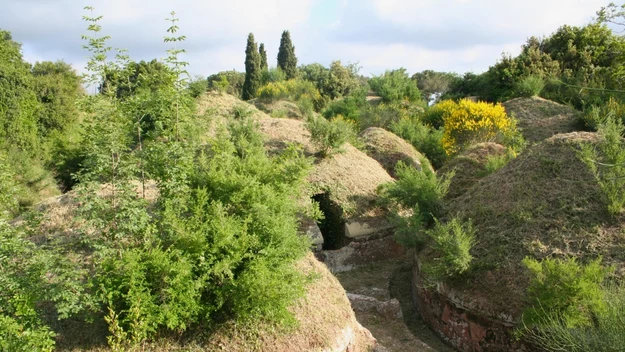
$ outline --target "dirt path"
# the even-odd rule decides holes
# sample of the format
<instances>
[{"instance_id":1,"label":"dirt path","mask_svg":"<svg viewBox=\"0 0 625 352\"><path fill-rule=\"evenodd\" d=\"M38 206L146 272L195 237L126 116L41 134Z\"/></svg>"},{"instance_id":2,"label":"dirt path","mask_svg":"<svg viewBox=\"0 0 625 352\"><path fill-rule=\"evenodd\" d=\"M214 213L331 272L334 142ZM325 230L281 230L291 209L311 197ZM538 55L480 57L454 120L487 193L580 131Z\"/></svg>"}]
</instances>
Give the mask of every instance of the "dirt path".
<instances>
[{"instance_id":1,"label":"dirt path","mask_svg":"<svg viewBox=\"0 0 625 352\"><path fill-rule=\"evenodd\" d=\"M409 257L382 262L378 262L365 267L342 273L336 275L348 294L353 298L352 302L358 321L369 330L383 347L380 351L397 352L452 352L453 350L445 345L425 326L412 302L411 291L411 261ZM401 306L401 317L396 317L397 305Z\"/></svg>"}]
</instances>

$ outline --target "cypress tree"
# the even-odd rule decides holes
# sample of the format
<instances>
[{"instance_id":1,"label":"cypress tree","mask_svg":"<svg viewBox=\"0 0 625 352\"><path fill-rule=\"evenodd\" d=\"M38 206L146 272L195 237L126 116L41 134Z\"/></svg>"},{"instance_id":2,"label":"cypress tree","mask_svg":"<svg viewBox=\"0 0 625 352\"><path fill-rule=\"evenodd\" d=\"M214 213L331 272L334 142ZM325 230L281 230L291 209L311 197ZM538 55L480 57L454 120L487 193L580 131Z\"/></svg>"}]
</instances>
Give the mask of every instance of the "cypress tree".
<instances>
[{"instance_id":1,"label":"cypress tree","mask_svg":"<svg viewBox=\"0 0 625 352\"><path fill-rule=\"evenodd\" d=\"M296 77L297 69L297 58L295 55L295 49L293 45L291 40L289 31L285 30L282 34L278 55L277 59L278 67L285 72L287 79L292 79Z\"/></svg>"},{"instance_id":2,"label":"cypress tree","mask_svg":"<svg viewBox=\"0 0 625 352\"><path fill-rule=\"evenodd\" d=\"M260 87L261 77L261 59L258 48L252 33L250 33L247 41L245 65L246 70L245 81L243 86L242 99L247 100L254 98L259 87Z\"/></svg>"},{"instance_id":3,"label":"cypress tree","mask_svg":"<svg viewBox=\"0 0 625 352\"><path fill-rule=\"evenodd\" d=\"M264 44L262 42L259 47L259 52L261 60L260 62L261 64L260 65L261 71L268 71L268 66L267 55Z\"/></svg>"}]
</instances>

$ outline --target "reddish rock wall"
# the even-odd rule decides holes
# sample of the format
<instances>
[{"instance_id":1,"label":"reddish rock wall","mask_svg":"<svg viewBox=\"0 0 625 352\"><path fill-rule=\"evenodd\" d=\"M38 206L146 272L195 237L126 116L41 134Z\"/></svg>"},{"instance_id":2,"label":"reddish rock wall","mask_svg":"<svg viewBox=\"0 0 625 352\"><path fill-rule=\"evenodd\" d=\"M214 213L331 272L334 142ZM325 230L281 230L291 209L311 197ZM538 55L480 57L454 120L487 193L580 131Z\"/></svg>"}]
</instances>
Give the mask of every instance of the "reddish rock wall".
<instances>
[{"instance_id":1,"label":"reddish rock wall","mask_svg":"<svg viewBox=\"0 0 625 352\"><path fill-rule=\"evenodd\" d=\"M454 300L450 298L443 289L424 285L421 275L417 258L413 267L413 296L418 309L423 317L424 321L445 341L460 351L467 352L480 351L530 351L528 347L516 340L513 335L515 324L512 322L495 319L485 313L461 306Z\"/></svg>"}]
</instances>

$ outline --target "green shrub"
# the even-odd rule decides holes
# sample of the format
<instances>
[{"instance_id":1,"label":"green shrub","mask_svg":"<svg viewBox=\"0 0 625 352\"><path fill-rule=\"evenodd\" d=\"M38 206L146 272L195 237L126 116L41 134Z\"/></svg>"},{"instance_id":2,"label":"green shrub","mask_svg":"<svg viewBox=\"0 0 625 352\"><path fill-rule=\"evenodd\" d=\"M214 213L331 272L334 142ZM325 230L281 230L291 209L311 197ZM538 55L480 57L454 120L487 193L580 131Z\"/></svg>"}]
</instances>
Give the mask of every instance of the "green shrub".
<instances>
[{"instance_id":1,"label":"green shrub","mask_svg":"<svg viewBox=\"0 0 625 352\"><path fill-rule=\"evenodd\" d=\"M177 106L185 98L178 82L157 91L151 96L132 96L133 109L127 109L128 100L122 100L110 93L86 97L83 107L88 114L84 152L84 169L76 191L81 206L77 211L81 224L77 234L80 250L76 255L87 273L83 275L83 287L91 288L98 317L103 316L109 328L108 345L113 349L131 349L162 334L179 335L198 325L211 326L227 321L252 323L295 324L294 318L287 308L304 293L307 278L295 265L310 248L309 240L297 233L299 215L313 213L309 206L296 201L304 196L306 176L312 163L298 148L290 147L271 158L264 149L262 136L247 109L235 106L234 116L226 127L218 129L211 139L202 143L182 127L193 117L189 109L167 109L153 116L158 138L143 140L134 137L140 125L134 118L146 108L142 103L153 102L160 106ZM153 203L144 198L143 185L148 178L156 182L158 192ZM174 72L182 66L176 56L179 51L171 50L166 60ZM95 53L89 65L96 79L101 73L100 56ZM101 42L92 38L89 48L98 54ZM70 245L59 249L72 253L75 247Z\"/></svg>"},{"instance_id":2,"label":"green shrub","mask_svg":"<svg viewBox=\"0 0 625 352\"><path fill-rule=\"evenodd\" d=\"M622 136L625 134L625 127L622 122L612 115L608 115L603 124L599 126L599 132L601 139L596 146L589 144L582 145L580 156L593 173L607 201L608 207L608 211L613 214L620 214L625 208L625 141Z\"/></svg>"},{"instance_id":3,"label":"green shrub","mask_svg":"<svg viewBox=\"0 0 625 352\"><path fill-rule=\"evenodd\" d=\"M375 76L369 80L370 88L381 97L384 102L391 103L405 101L416 102L421 100L422 98L416 82L412 80L404 68L401 68L396 70L388 71L379 76Z\"/></svg>"},{"instance_id":4,"label":"green shrub","mask_svg":"<svg viewBox=\"0 0 625 352\"><path fill-rule=\"evenodd\" d=\"M525 258L523 262L530 272L530 281L527 291L527 296L529 307L523 312L523 321L525 325L532 326L546 324L545 317L556 316L567 329L592 325L594 314L604 311L606 307L601 286L607 275L614 270L601 267L601 258L590 262L586 265L580 265L574 257L566 260L548 258L540 262L531 258Z\"/></svg>"},{"instance_id":5,"label":"green shrub","mask_svg":"<svg viewBox=\"0 0 625 352\"><path fill-rule=\"evenodd\" d=\"M327 156L334 152L340 152L341 146L355 136L355 131L353 123L345 120L340 115L330 120L320 117L312 117L307 120L306 127L309 131L311 135L311 140L320 147L321 156Z\"/></svg>"},{"instance_id":6,"label":"green shrub","mask_svg":"<svg viewBox=\"0 0 625 352\"><path fill-rule=\"evenodd\" d=\"M262 72L261 81L261 85L266 85L269 83L281 82L286 81L286 74L279 68L272 68L270 69Z\"/></svg>"},{"instance_id":7,"label":"green shrub","mask_svg":"<svg viewBox=\"0 0 625 352\"><path fill-rule=\"evenodd\" d=\"M607 117L622 121L622 124L625 125L625 102L624 104L613 98L611 98L607 103L599 105L593 105L582 115L581 122L587 130L597 131L602 124L605 124Z\"/></svg>"},{"instance_id":8,"label":"green shrub","mask_svg":"<svg viewBox=\"0 0 625 352\"><path fill-rule=\"evenodd\" d=\"M192 98L197 98L204 94L209 88L207 80L200 76L196 76L194 79L189 82L187 86L187 90L189 91L190 96L194 97ZM220 91L222 91L221 88Z\"/></svg>"},{"instance_id":9,"label":"green shrub","mask_svg":"<svg viewBox=\"0 0 625 352\"><path fill-rule=\"evenodd\" d=\"M253 115L253 111L248 104L240 103L238 103L233 106L233 117L236 119L245 119Z\"/></svg>"},{"instance_id":10,"label":"green shrub","mask_svg":"<svg viewBox=\"0 0 625 352\"><path fill-rule=\"evenodd\" d=\"M95 279L104 303L109 310L116 312L116 324L129 334L133 344L139 344L155 334L159 329L166 328L172 331L184 331L190 323L195 322L202 309L208 309L200 302L202 283L193 270L197 270L193 262L182 251L174 249L165 250L157 246L149 246L118 250L113 256L105 250L99 253L100 258L97 262L97 274Z\"/></svg>"},{"instance_id":11,"label":"green shrub","mask_svg":"<svg viewBox=\"0 0 625 352\"><path fill-rule=\"evenodd\" d=\"M80 173L84 157L82 152L83 142L82 140L83 134L81 129L82 125L77 124L63 133L55 131L50 134L47 139L47 149L50 156L46 166L54 172L54 176L58 182L60 187L63 191L67 191L71 190L77 181L75 176Z\"/></svg>"},{"instance_id":12,"label":"green shrub","mask_svg":"<svg viewBox=\"0 0 625 352\"><path fill-rule=\"evenodd\" d=\"M613 284L603 288L604 309L593 313L593 324L587 326L572 328L555 312L545 312L538 326L532 327L525 325L519 329L519 335L535 346L550 352L562 351L581 352L603 352L620 351L625 344L625 290L623 286Z\"/></svg>"},{"instance_id":13,"label":"green shrub","mask_svg":"<svg viewBox=\"0 0 625 352\"><path fill-rule=\"evenodd\" d=\"M233 71L223 71L212 75L207 78L207 82L209 89L216 90L220 92L229 94L240 98L242 94L243 86L245 79L245 73L232 70Z\"/></svg>"},{"instance_id":14,"label":"green shrub","mask_svg":"<svg viewBox=\"0 0 625 352\"><path fill-rule=\"evenodd\" d=\"M397 104L387 104L383 103L378 105L370 106L362 110L359 117L358 122L359 129L363 130L370 127L378 127L387 129L394 123L395 123L408 113L405 110Z\"/></svg>"},{"instance_id":15,"label":"green shrub","mask_svg":"<svg viewBox=\"0 0 625 352\"><path fill-rule=\"evenodd\" d=\"M439 169L449 158L445 151L442 143L443 135L443 131L432 128L422 123L418 118L412 117L405 117L391 124L390 130L410 143L414 146L416 150L424 154L435 169Z\"/></svg>"},{"instance_id":16,"label":"green shrub","mask_svg":"<svg viewBox=\"0 0 625 352\"><path fill-rule=\"evenodd\" d=\"M400 162L396 165L397 182L381 185L378 189L382 204L391 210L390 220L397 226L395 233L395 239L404 246L422 249L425 245L432 251L433 256L423 263L423 267L433 281L437 281L455 277L467 271L473 258L469 253L474 243L474 232L471 223L463 223L456 219L444 224L439 222L437 218L442 215L442 200L447 192L451 180L454 176L452 172L439 179L427 166L419 170Z\"/></svg>"},{"instance_id":17,"label":"green shrub","mask_svg":"<svg viewBox=\"0 0 625 352\"><path fill-rule=\"evenodd\" d=\"M15 181L15 176L13 171L7 161L5 156L0 152L0 219L7 219L12 217L17 212L19 205L17 197L18 190L18 186Z\"/></svg>"},{"instance_id":18,"label":"green shrub","mask_svg":"<svg viewBox=\"0 0 625 352\"><path fill-rule=\"evenodd\" d=\"M97 230L101 234L95 242L87 240L94 248L95 270L91 283L96 289L110 329L109 345L123 348L136 345L155 336L159 331L182 332L201 321L209 322L217 316L252 321L260 319L276 323L289 324L295 322L287 309L294 299L303 295L306 277L295 269L294 263L306 253L310 242L297 234L299 214L308 211L292 196L303 193L304 181L311 164L299 150L288 149L278 156L269 159L264 148L262 138L253 119L243 117L232 121L209 145L196 149L182 144L153 142L146 147L148 171L157 182L160 195L155 207L148 213L146 203L135 191L132 183L124 184L118 181L114 197L98 194L85 183L80 185L79 190L85 189L81 212L88 228Z\"/></svg>"},{"instance_id":19,"label":"green shrub","mask_svg":"<svg viewBox=\"0 0 625 352\"><path fill-rule=\"evenodd\" d=\"M51 312L61 319L78 314L86 310L90 304L81 281L75 279L81 275L75 269L76 265L67 258L66 254L36 247L33 243L26 239L27 235L26 228L19 228L9 224L0 217L0 287L0 351L53 351L55 333L44 322L43 316Z\"/></svg>"},{"instance_id":20,"label":"green shrub","mask_svg":"<svg viewBox=\"0 0 625 352\"><path fill-rule=\"evenodd\" d=\"M7 351L30 351L35 350L52 351L54 345L53 334L49 327L44 325L36 309L36 303L43 293L37 290L43 288L40 284L45 273L40 266L35 265L34 250L32 244L23 239L23 235L2 219L0 219L0 278L0 284L3 288L0 292L0 350Z\"/></svg>"},{"instance_id":21,"label":"green shrub","mask_svg":"<svg viewBox=\"0 0 625 352\"><path fill-rule=\"evenodd\" d=\"M420 117L421 121L427 125L435 129L440 129L444 126L444 122L443 117L445 113L444 109L441 109L439 104L436 104L426 109L424 113Z\"/></svg>"},{"instance_id":22,"label":"green shrub","mask_svg":"<svg viewBox=\"0 0 625 352\"><path fill-rule=\"evenodd\" d=\"M447 279L454 278L468 271L473 257L469 253L475 242L475 232L470 221L464 223L454 218L450 222L442 223L435 219L435 224L433 228L427 231L427 235L431 242L430 246L434 254L433 258L429 258L423 265L423 269L429 276L428 280L439 281Z\"/></svg>"},{"instance_id":23,"label":"green shrub","mask_svg":"<svg viewBox=\"0 0 625 352\"><path fill-rule=\"evenodd\" d=\"M45 136L56 130L64 130L78 122L79 114L75 103L79 96L83 94L84 89L81 85L81 81L80 77L69 64L62 61L52 62L45 62L38 62L33 66L32 71L34 79L34 89L41 104L41 108L39 111L38 123L41 135Z\"/></svg>"},{"instance_id":24,"label":"green shrub","mask_svg":"<svg viewBox=\"0 0 625 352\"><path fill-rule=\"evenodd\" d=\"M425 239L423 231L435 223L435 218L441 215L442 205L442 200L448 190L453 172L439 179L434 172L426 166L419 170L400 161L396 166L397 181L382 185L377 189L382 201L391 211L391 221L397 224L396 239L407 247L424 244ZM411 214L407 217L398 214L405 214L407 210ZM424 159L423 165L427 165Z\"/></svg>"},{"instance_id":25,"label":"green shrub","mask_svg":"<svg viewBox=\"0 0 625 352\"><path fill-rule=\"evenodd\" d=\"M327 102L320 94L312 82L307 81L300 79L295 79L291 80L278 82L271 82L258 89L257 96L265 101L288 100L296 102L304 100L312 101L315 111L321 111Z\"/></svg>"},{"instance_id":26,"label":"green shrub","mask_svg":"<svg viewBox=\"0 0 625 352\"><path fill-rule=\"evenodd\" d=\"M530 75L521 79L516 85L515 89L518 96L525 97L532 97L539 96L542 91L545 87L545 82L540 76L536 75Z\"/></svg>"},{"instance_id":27,"label":"green shrub","mask_svg":"<svg viewBox=\"0 0 625 352\"><path fill-rule=\"evenodd\" d=\"M22 59L21 44L12 40L11 33L0 29L0 74L1 78L0 85L0 139L3 147L11 146L21 148L33 156L39 152L38 127L38 117L42 107L33 88L33 78L30 71L30 65Z\"/></svg>"},{"instance_id":28,"label":"green shrub","mask_svg":"<svg viewBox=\"0 0 625 352\"><path fill-rule=\"evenodd\" d=\"M323 112L323 116L327 119L331 119L339 115L343 116L346 119L357 123L360 119L360 115L363 110L366 109L367 104L366 97L366 91L362 90L358 90L341 99L331 101Z\"/></svg>"},{"instance_id":29,"label":"green shrub","mask_svg":"<svg viewBox=\"0 0 625 352\"><path fill-rule=\"evenodd\" d=\"M483 172L480 173L480 177L484 177L489 175L495 172L500 169L506 165L515 157L512 152L508 151L505 155L499 155L489 156L486 161Z\"/></svg>"}]
</instances>

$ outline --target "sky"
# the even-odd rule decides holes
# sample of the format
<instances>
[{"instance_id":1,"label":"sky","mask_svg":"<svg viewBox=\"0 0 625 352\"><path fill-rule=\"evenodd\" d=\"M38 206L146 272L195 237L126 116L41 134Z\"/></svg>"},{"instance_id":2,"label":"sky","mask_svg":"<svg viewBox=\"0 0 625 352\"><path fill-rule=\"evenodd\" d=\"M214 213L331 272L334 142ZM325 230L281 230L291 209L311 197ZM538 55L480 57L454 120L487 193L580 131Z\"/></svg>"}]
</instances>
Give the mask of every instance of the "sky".
<instances>
[{"instance_id":1,"label":"sky","mask_svg":"<svg viewBox=\"0 0 625 352\"><path fill-rule=\"evenodd\" d=\"M21 42L25 59L30 62L63 59L82 73L89 54L82 47L87 25L81 16L90 14L84 10L85 5L94 7L93 16L101 16L102 34L111 36L110 46L127 50L134 61L165 57L170 44L162 42L169 24L165 20L173 10L179 19L180 35L186 35L186 40L179 46L187 51L182 58L189 63L188 71L193 75L206 76L224 70L244 71L245 47L248 33L253 32L257 42L265 42L270 66L275 66L280 37L283 30L290 30L299 64L320 63L327 66L335 60L360 64L362 75L382 74L385 70L405 67L411 74L428 69L461 73L485 71L500 58L503 51L516 56L527 37L548 35L564 24L583 25L592 21L597 11L611 0L322 0L30 0L1 0L0 29L12 31L14 40Z\"/></svg>"}]
</instances>

